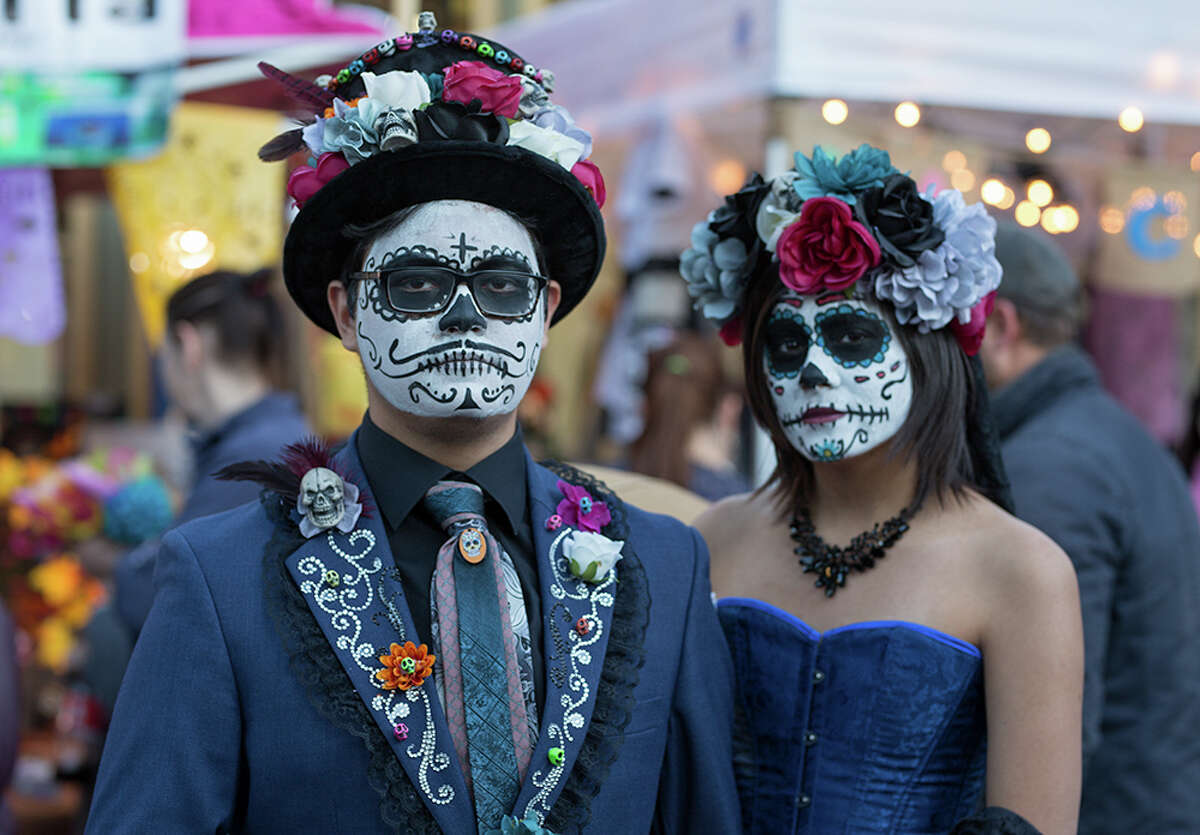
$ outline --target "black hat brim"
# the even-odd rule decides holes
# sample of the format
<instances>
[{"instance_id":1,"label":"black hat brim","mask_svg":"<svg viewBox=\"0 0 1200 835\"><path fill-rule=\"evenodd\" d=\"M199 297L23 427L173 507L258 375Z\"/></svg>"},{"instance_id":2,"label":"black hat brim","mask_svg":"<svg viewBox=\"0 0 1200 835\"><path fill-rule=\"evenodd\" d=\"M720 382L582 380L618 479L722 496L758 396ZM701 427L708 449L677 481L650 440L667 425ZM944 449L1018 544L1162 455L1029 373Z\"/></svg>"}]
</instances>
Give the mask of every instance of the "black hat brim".
<instances>
[{"instance_id":1,"label":"black hat brim","mask_svg":"<svg viewBox=\"0 0 1200 835\"><path fill-rule=\"evenodd\" d=\"M508 211L533 229L541 243L548 277L562 285L562 299L551 323L559 321L583 299L598 274L606 248L603 220L592 195L572 173L550 159L522 148L469 141L449 140L414 144L400 150L378 153L340 173L304 204L291 225L284 245L283 270L286 288L303 312L316 324L336 336L338 332L327 302L327 284L338 279L357 242L345 233L346 226L369 225L407 207L438 200L458 199L483 203Z\"/></svg>"}]
</instances>

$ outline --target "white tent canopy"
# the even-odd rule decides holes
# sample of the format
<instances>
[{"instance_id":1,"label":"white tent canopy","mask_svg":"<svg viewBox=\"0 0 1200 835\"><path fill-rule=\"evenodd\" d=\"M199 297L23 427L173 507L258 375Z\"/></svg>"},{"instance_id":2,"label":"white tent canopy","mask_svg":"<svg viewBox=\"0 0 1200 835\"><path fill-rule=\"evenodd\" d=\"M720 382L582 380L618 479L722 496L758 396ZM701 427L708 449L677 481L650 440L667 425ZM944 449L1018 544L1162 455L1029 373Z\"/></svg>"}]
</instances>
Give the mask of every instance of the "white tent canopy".
<instances>
[{"instance_id":1,"label":"white tent canopy","mask_svg":"<svg viewBox=\"0 0 1200 835\"><path fill-rule=\"evenodd\" d=\"M686 109L699 112L738 97L835 97L884 102L909 99L922 103L1112 119L1128 105L1140 107L1149 123L1200 124L1200 14L1191 0L1071 0L916 0L907 4L885 0L671 0L571 0L506 25L495 37L557 74L563 100L583 123L599 133L626 128Z\"/></svg>"}]
</instances>

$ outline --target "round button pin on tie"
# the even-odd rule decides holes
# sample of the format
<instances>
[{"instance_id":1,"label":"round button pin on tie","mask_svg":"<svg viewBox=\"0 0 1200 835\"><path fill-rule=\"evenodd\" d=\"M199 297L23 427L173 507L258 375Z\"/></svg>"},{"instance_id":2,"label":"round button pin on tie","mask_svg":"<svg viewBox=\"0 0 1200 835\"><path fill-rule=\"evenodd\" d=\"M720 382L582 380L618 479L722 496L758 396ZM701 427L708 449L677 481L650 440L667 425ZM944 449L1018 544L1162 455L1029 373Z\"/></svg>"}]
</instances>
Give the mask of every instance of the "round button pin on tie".
<instances>
[{"instance_id":1,"label":"round button pin on tie","mask_svg":"<svg viewBox=\"0 0 1200 835\"><path fill-rule=\"evenodd\" d=\"M477 564L483 560L486 555L486 542L482 530L478 528L466 528L460 534L458 540L458 547L462 558L470 564Z\"/></svg>"}]
</instances>

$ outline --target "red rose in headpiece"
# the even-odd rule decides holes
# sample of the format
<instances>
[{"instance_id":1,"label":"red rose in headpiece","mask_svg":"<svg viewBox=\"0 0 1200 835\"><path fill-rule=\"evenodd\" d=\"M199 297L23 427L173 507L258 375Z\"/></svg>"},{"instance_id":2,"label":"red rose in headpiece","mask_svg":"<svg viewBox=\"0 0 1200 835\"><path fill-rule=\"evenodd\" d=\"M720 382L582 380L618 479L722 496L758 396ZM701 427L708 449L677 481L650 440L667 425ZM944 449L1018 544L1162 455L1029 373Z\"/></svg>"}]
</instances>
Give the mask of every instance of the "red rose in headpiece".
<instances>
[{"instance_id":1,"label":"red rose in headpiece","mask_svg":"<svg viewBox=\"0 0 1200 835\"><path fill-rule=\"evenodd\" d=\"M992 291L984 296L971 310L970 322L963 324L956 319L951 322L951 326L957 340L965 353L969 356L973 356L978 353L985 333L987 319L994 307L996 291Z\"/></svg>"},{"instance_id":2,"label":"red rose in headpiece","mask_svg":"<svg viewBox=\"0 0 1200 835\"><path fill-rule=\"evenodd\" d=\"M287 192L295 201L298 209L328 182L350 166L341 153L327 152L320 155L315 168L303 166L292 171L287 181Z\"/></svg>"},{"instance_id":3,"label":"red rose in headpiece","mask_svg":"<svg viewBox=\"0 0 1200 835\"><path fill-rule=\"evenodd\" d=\"M788 287L801 294L812 294L827 290L841 290L853 284L880 261L880 248L868 230L854 219L850 207L841 200L831 197L817 197L806 200L802 205L800 217L783 231L776 248L780 263L780 279Z\"/></svg>"},{"instance_id":4,"label":"red rose in headpiece","mask_svg":"<svg viewBox=\"0 0 1200 835\"><path fill-rule=\"evenodd\" d=\"M598 208L602 208L606 199L606 190L604 180L598 167L589 160L580 160L571 168L571 172L587 189L596 201Z\"/></svg>"},{"instance_id":5,"label":"red rose in headpiece","mask_svg":"<svg viewBox=\"0 0 1200 835\"><path fill-rule=\"evenodd\" d=\"M444 69L443 101L455 101L466 105L477 98L481 103L483 112L516 118L523 88L519 79L491 68L479 61L460 61Z\"/></svg>"}]
</instances>

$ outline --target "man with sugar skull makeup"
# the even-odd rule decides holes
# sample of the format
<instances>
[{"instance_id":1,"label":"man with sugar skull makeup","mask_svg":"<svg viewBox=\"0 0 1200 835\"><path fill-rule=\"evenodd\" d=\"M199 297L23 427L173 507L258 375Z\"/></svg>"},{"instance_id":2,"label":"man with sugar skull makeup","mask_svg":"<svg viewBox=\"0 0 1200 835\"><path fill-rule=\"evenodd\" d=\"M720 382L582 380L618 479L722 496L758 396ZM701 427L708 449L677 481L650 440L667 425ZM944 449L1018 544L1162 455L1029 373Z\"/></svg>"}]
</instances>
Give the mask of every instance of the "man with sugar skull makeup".
<instances>
[{"instance_id":1,"label":"man with sugar skull makeup","mask_svg":"<svg viewBox=\"0 0 1200 835\"><path fill-rule=\"evenodd\" d=\"M730 344L743 343L748 399L774 445L778 465L763 490L724 500L696 522L711 547L719 611L735 663L737 734L734 754L746 832L1073 833L1078 810L1081 659L1079 601L1069 562L1053 542L1007 513L1007 489L988 418L976 353L1001 270L993 255L995 222L952 189L922 194L882 150L865 145L837 160L818 147L810 158L796 153L794 168L769 183L757 175L695 228L680 267L693 298Z\"/></svg>"},{"instance_id":2,"label":"man with sugar skull makeup","mask_svg":"<svg viewBox=\"0 0 1200 835\"><path fill-rule=\"evenodd\" d=\"M255 479L266 487L261 502L184 526L167 537L159 563L159 594L134 656L105 751L88 831L519 832L527 833L738 831L740 814L731 764L732 666L711 600L707 550L695 530L625 505L603 485L564 465L538 466L525 452L514 414L547 345L548 329L578 304L596 277L603 254L603 179L588 157L591 140L550 97L553 75L479 35L443 30L424 12L418 32L386 41L315 85L263 65L318 115L263 147L265 160L307 149L313 158L290 176L289 192L301 206L284 246L284 280L301 310L362 358L370 406L361 427L334 453L315 442L290 446L282 460L228 467L227 477Z\"/></svg>"}]
</instances>

